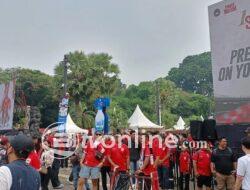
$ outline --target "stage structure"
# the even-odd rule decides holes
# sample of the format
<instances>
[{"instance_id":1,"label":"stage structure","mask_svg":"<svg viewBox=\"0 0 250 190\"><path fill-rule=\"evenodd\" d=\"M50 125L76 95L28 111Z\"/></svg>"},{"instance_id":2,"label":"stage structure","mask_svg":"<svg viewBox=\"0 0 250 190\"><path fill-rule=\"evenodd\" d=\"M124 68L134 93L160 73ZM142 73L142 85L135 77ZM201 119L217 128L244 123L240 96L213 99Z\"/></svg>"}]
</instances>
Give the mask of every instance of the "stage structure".
<instances>
[{"instance_id":1,"label":"stage structure","mask_svg":"<svg viewBox=\"0 0 250 190\"><path fill-rule=\"evenodd\" d=\"M250 4L249 0L229 0L227 1L222 1L209 7L209 13L210 35L211 40L212 62L213 81L215 101L216 101L216 108L215 113L217 124L246 124L250 123Z\"/></svg>"},{"instance_id":2,"label":"stage structure","mask_svg":"<svg viewBox=\"0 0 250 190\"><path fill-rule=\"evenodd\" d=\"M229 145L239 156L242 154L240 144L241 138L247 135L244 132L246 128L250 126L250 4L249 0L225 0L208 7L209 13L210 35L211 41L212 63L213 82L215 101L215 116L217 124L216 129L218 138L223 136L227 137Z\"/></svg>"}]
</instances>

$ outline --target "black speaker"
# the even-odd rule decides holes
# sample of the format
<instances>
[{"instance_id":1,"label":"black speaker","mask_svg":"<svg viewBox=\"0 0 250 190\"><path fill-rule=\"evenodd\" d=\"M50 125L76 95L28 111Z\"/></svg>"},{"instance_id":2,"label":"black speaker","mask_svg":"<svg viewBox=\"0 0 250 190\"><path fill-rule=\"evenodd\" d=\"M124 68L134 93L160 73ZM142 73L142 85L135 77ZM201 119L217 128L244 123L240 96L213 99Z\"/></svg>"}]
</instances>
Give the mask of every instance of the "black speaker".
<instances>
[{"instance_id":1,"label":"black speaker","mask_svg":"<svg viewBox=\"0 0 250 190\"><path fill-rule=\"evenodd\" d=\"M190 120L190 132L193 139L194 140L202 140L202 132L203 122L201 121L196 120L192 120L191 122Z\"/></svg>"},{"instance_id":2,"label":"black speaker","mask_svg":"<svg viewBox=\"0 0 250 190\"><path fill-rule=\"evenodd\" d=\"M209 140L214 141L212 140L217 140L216 122L214 119L206 119L208 120L204 120L202 130L202 139L205 140Z\"/></svg>"}]
</instances>

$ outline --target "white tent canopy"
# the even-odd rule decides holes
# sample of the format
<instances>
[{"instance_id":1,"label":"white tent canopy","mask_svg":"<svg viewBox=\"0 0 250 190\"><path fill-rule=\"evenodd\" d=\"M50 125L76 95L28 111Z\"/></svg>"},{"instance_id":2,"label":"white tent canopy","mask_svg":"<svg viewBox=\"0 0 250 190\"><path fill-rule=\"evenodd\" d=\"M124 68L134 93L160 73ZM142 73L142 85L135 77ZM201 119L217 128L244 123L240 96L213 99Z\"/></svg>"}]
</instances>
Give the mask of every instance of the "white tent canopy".
<instances>
[{"instance_id":1,"label":"white tent canopy","mask_svg":"<svg viewBox=\"0 0 250 190\"><path fill-rule=\"evenodd\" d=\"M68 113L67 118L66 125L65 129L66 127L66 133L83 133L88 134L88 130L82 129L75 124L72 119L70 115Z\"/></svg>"},{"instance_id":2,"label":"white tent canopy","mask_svg":"<svg viewBox=\"0 0 250 190\"><path fill-rule=\"evenodd\" d=\"M148 119L142 112L139 106L137 104L137 106L134 112L131 117L130 117L128 121L129 125L129 128L132 129L136 130L139 129L160 129L164 127L162 126L160 126L155 124Z\"/></svg>"},{"instance_id":3,"label":"white tent canopy","mask_svg":"<svg viewBox=\"0 0 250 190\"><path fill-rule=\"evenodd\" d=\"M177 123L174 127L175 130L184 130L185 128L185 123L181 116L180 116L178 121L177 122Z\"/></svg>"}]
</instances>

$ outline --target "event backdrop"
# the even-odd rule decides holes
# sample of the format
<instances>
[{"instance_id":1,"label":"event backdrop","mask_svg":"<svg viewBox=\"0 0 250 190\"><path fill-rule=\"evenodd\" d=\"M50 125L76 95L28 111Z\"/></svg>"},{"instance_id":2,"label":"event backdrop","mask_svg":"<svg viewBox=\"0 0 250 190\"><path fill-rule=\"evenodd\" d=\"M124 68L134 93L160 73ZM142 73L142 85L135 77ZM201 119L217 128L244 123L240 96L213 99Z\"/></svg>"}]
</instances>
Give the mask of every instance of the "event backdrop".
<instances>
[{"instance_id":1,"label":"event backdrop","mask_svg":"<svg viewBox=\"0 0 250 190\"><path fill-rule=\"evenodd\" d=\"M13 81L5 84L0 84L0 130L5 130L12 129L13 119L14 101L15 94L14 93L14 83Z\"/></svg>"},{"instance_id":2,"label":"event backdrop","mask_svg":"<svg viewBox=\"0 0 250 190\"><path fill-rule=\"evenodd\" d=\"M209 9L210 36L211 40L212 62L213 81L215 101L216 101L216 109L215 114L217 123L221 124L238 123L250 123L250 0L226 0L210 6Z\"/></svg>"}]
</instances>

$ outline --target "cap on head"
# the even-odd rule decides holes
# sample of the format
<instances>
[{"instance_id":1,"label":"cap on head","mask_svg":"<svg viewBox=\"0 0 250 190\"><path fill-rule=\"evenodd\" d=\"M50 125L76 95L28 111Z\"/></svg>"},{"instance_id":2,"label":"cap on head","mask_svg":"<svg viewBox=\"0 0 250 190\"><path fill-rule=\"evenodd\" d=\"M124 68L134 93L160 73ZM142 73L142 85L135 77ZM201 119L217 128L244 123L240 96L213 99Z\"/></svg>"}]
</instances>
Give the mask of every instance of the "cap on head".
<instances>
[{"instance_id":1,"label":"cap on head","mask_svg":"<svg viewBox=\"0 0 250 190\"><path fill-rule=\"evenodd\" d=\"M29 154L32 150L33 152L34 146L31 138L26 136L27 135L22 134L18 134L20 135L13 136L9 138L9 141L11 146L15 151L18 155L18 156L22 158L26 158Z\"/></svg>"}]
</instances>

